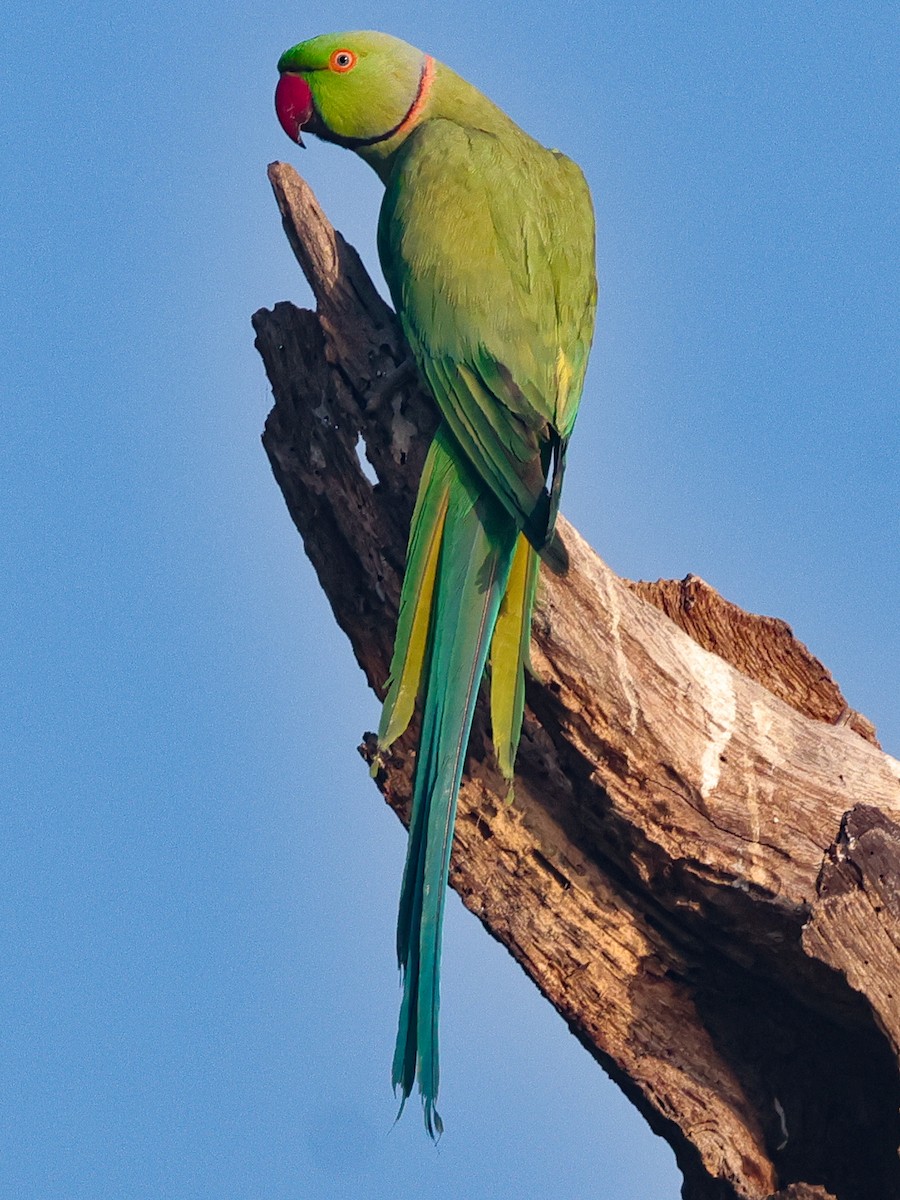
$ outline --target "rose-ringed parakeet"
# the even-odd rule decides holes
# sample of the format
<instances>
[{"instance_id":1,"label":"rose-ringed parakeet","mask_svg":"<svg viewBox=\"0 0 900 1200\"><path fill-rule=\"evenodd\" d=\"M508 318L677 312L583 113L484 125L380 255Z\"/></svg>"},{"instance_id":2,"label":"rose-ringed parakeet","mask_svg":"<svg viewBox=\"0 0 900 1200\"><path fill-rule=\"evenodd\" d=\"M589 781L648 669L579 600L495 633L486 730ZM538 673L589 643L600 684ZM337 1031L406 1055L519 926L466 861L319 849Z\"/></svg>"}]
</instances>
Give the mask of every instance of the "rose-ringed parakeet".
<instances>
[{"instance_id":1,"label":"rose-ringed parakeet","mask_svg":"<svg viewBox=\"0 0 900 1200\"><path fill-rule=\"evenodd\" d=\"M432 57L393 37L372 31L319 36L287 50L278 63L277 116L288 135L302 145L302 130L355 151L376 170L386 189L377 229L381 264L408 343L444 418L428 452L412 522L394 651L378 739L383 751L405 730L420 699L422 712L407 855L398 917L397 950L403 977L403 995L392 1078L405 1103L418 1077L428 1131L433 1137L443 1129L437 1110L440 941L456 803L479 686L489 660L492 730L499 768L511 782L524 709L524 681L539 555L555 570L565 570L565 551L554 532L567 446L579 403L592 334L596 296L593 210L583 174L566 156L539 145L481 93Z\"/></svg>"}]
</instances>

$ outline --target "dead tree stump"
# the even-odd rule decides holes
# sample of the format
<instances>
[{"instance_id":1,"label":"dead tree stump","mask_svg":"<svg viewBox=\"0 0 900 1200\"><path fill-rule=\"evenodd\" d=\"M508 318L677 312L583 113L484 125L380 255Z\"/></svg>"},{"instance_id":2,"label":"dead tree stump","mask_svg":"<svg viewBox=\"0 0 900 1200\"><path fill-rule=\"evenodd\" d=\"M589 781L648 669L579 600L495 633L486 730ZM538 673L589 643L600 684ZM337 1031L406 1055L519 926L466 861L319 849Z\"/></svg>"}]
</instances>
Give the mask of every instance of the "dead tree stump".
<instances>
[{"instance_id":1,"label":"dead tree stump","mask_svg":"<svg viewBox=\"0 0 900 1200\"><path fill-rule=\"evenodd\" d=\"M830 675L780 621L743 613L699 579L632 584L615 576L566 521L559 522L572 562L565 579L544 573L533 629L534 664L513 805L505 805L482 710L477 715L460 802L450 879L465 903L510 951L588 1049L675 1150L688 1200L899 1200L900 1183L900 763L880 751L871 723L849 709ZM317 576L372 688L381 696L391 651L409 520L421 465L436 422L433 402L417 380L395 316L379 296L355 253L331 227L306 184L284 163L269 168L288 239L317 297L315 314L285 302L254 314L253 323L275 400L262 441ZM396 746L377 782L389 804L406 819L412 767L409 736ZM359 463L362 448L378 478L374 487Z\"/></svg>"}]
</instances>

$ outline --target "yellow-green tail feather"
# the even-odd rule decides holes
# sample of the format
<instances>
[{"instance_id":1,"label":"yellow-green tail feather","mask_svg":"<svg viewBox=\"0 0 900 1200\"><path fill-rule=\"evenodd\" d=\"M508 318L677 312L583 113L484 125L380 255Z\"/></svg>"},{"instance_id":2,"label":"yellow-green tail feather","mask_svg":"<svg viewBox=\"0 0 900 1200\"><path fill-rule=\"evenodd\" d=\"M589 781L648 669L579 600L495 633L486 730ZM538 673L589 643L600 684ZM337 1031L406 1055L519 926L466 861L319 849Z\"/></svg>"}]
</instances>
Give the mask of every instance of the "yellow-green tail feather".
<instances>
[{"instance_id":1,"label":"yellow-green tail feather","mask_svg":"<svg viewBox=\"0 0 900 1200\"><path fill-rule=\"evenodd\" d=\"M445 428L434 439L421 484L411 534L389 690L381 723L380 748L385 749L410 722L417 693L422 699L422 722L416 761L408 847L397 923L397 952L403 978L403 993L392 1078L404 1104L417 1080L422 1095L426 1125L433 1137L442 1129L436 1107L439 1079L438 1030L441 935L457 797L478 691L520 535L514 521L493 498L481 496ZM521 646L523 613L530 610L529 555L524 555L508 624L514 642ZM513 697L511 713L500 718L509 738L521 717L521 704ZM513 647L502 658L501 673L512 676Z\"/></svg>"},{"instance_id":2,"label":"yellow-green tail feather","mask_svg":"<svg viewBox=\"0 0 900 1200\"><path fill-rule=\"evenodd\" d=\"M429 451L422 475L411 527L399 615L386 697L382 711L378 735L379 747L386 748L405 731L412 717L421 685L431 619L435 583L451 485L454 475L451 462L441 450L439 439L435 438Z\"/></svg>"},{"instance_id":3,"label":"yellow-green tail feather","mask_svg":"<svg viewBox=\"0 0 900 1200\"><path fill-rule=\"evenodd\" d=\"M521 734L524 709L524 668L530 663L529 654L531 621L538 576L539 556L524 535L519 535L512 566L494 632L490 652L491 680L491 716L494 746L499 766L506 780L512 784L516 754Z\"/></svg>"}]
</instances>

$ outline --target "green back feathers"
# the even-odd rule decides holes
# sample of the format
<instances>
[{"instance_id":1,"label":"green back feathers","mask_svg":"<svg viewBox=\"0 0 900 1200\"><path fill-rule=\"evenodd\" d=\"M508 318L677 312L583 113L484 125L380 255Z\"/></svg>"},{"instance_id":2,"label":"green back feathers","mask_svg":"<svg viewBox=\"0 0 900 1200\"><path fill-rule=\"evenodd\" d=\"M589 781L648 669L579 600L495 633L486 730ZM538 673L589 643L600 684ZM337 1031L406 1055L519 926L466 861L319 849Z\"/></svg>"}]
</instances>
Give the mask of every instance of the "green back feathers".
<instances>
[{"instance_id":1,"label":"green back feathers","mask_svg":"<svg viewBox=\"0 0 900 1200\"><path fill-rule=\"evenodd\" d=\"M544 448L571 434L586 368L595 299L592 208L583 176L566 158L545 150L514 127L489 134L436 115L441 109L438 74L430 118L422 123L396 152L379 220L379 251L385 275L413 352L465 457L539 549L548 533L545 483L547 465Z\"/></svg>"}]
</instances>

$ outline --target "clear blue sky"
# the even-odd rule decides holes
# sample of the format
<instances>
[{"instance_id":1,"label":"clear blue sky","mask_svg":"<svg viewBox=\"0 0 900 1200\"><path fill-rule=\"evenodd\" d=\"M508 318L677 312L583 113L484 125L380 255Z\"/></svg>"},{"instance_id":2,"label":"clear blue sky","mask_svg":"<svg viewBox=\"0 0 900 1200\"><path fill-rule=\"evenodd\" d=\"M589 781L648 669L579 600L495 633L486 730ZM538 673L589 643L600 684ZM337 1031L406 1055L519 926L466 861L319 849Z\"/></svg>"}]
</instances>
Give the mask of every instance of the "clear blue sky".
<instances>
[{"instance_id":1,"label":"clear blue sky","mask_svg":"<svg viewBox=\"0 0 900 1200\"><path fill-rule=\"evenodd\" d=\"M396 1127L388 1076L398 996L391 937L405 839L354 750L378 711L306 563L257 439L270 401L248 318L258 306L309 297L283 238L264 172L272 158L295 161L373 269L378 180L349 154L314 142L304 154L284 139L273 114L274 63L287 45L325 30L377 26L421 44L482 87L530 131L582 163L597 201L601 297L595 354L570 461L564 509L617 571L635 577L701 575L741 606L786 618L880 730L886 749L900 753L898 305L898 13L893 3L522 3L508 9L467 0L306 8L277 0L48 3L11 12L0 48L3 452L0 602L3 629L0 1056L0 1195L25 1200L378 1200L384 1198L675 1200L680 1188L671 1158L507 956L453 900L446 935L442 1110L449 1131L435 1152L414 1110Z\"/></svg>"}]
</instances>

